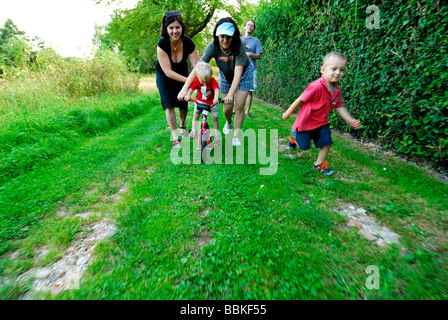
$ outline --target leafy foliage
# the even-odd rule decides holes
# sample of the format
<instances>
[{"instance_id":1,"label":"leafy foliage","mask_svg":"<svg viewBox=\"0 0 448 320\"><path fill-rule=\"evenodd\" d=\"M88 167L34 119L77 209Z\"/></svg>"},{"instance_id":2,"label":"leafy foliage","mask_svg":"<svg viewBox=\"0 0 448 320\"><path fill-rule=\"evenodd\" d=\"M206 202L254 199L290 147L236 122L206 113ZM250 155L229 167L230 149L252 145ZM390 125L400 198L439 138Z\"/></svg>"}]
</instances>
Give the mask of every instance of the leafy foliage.
<instances>
[{"instance_id":1,"label":"leafy foliage","mask_svg":"<svg viewBox=\"0 0 448 320\"><path fill-rule=\"evenodd\" d=\"M229 0L205 0L200 2L193 0L181 0L159 1L141 0L134 9L116 10L110 23L103 27L103 33L99 32L97 39L101 45L109 48L113 48L117 47L119 51L125 53L129 60L134 61L139 67L140 72L146 73L154 70L154 64L157 59L156 52L156 46L160 36L161 22L165 13L170 10L178 10L182 12L182 16L185 24L187 34L194 39L196 46L200 48L205 48L211 37L210 25L214 25L216 21L216 13L219 11L225 11L235 18L236 22L243 22L238 19L246 17L252 7L243 0L238 0L238 6L231 5Z\"/></svg>"},{"instance_id":2,"label":"leafy foliage","mask_svg":"<svg viewBox=\"0 0 448 320\"><path fill-rule=\"evenodd\" d=\"M444 69L448 62L447 45L448 6L438 1L424 1L410 0L399 2L385 0L377 2L380 20L372 21L372 11L366 10L371 3L367 1L302 1L292 0L284 1L262 1L256 12L258 37L262 41L265 53L259 64L259 87L258 92L263 99L286 107L290 105L310 82L320 77L319 70L323 56L330 51L342 51L348 58L348 69L340 84L343 92L345 104L354 116L363 121L363 130L355 134L381 140L386 146L408 155L424 156L446 166L448 150L448 95L443 85L448 75ZM333 112L330 121L337 128L346 132L347 126ZM372 28L371 22L378 22L379 29Z\"/></svg>"},{"instance_id":3,"label":"leafy foliage","mask_svg":"<svg viewBox=\"0 0 448 320\"><path fill-rule=\"evenodd\" d=\"M31 48L27 41L22 37L26 33L19 30L17 26L13 22L11 19L7 19L3 27L4 28L0 28L0 76L4 75L4 74L9 72L9 70L20 69L24 69L27 65L29 61L29 53L31 50ZM8 68L8 72L6 71Z\"/></svg>"}]
</instances>

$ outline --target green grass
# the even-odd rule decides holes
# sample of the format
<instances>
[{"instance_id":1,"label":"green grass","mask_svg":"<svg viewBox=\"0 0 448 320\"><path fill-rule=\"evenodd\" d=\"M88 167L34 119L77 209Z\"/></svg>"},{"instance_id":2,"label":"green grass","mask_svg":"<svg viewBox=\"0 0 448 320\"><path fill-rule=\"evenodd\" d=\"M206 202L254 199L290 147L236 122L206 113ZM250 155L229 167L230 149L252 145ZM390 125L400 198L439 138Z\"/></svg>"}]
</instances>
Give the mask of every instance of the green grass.
<instances>
[{"instance_id":1,"label":"green grass","mask_svg":"<svg viewBox=\"0 0 448 320\"><path fill-rule=\"evenodd\" d=\"M260 175L260 169L268 166L263 164L236 164L236 152L232 164L173 164L170 158L171 146L164 113L157 101L151 100L143 115L124 120L91 137L86 136L48 159L2 182L0 186L0 278L14 279L32 267L50 265L60 257L86 226L114 211L118 231L113 237L100 243L95 250L96 257L83 277L79 289L66 291L55 297L47 294L48 299L447 299L447 186L437 181L425 171L386 154L370 152L358 144L335 135L335 142L328 159L336 174L330 177L322 176L310 170L318 150L312 149L293 159L282 156L292 151L279 152L278 171L273 175ZM401 245L378 246L360 236L355 229L346 226L347 219L336 213L342 203L352 203L367 210L373 216L400 235ZM251 113L255 119L245 119L243 129L277 129L280 137L288 136L291 123L281 120L281 112L256 101ZM14 299L30 289L30 284L19 282L0 286L0 298ZM366 267L377 265L380 271L380 290L366 289ZM115 193L125 183L128 190L117 203L104 198ZM87 220L78 219L74 214L89 210L97 211L97 215ZM38 248L50 248L45 260L36 260ZM68 215L62 218L55 214L62 205L67 209ZM149 98L142 96L136 99L146 103ZM190 128L191 111L187 123Z\"/></svg>"}]
</instances>

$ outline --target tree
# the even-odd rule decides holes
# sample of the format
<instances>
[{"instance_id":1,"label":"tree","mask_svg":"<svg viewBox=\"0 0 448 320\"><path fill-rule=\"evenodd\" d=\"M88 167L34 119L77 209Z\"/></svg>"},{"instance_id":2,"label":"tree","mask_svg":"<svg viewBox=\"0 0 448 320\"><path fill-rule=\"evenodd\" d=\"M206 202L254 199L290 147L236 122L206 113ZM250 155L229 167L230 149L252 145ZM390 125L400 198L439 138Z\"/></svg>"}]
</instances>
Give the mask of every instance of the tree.
<instances>
[{"instance_id":1,"label":"tree","mask_svg":"<svg viewBox=\"0 0 448 320\"><path fill-rule=\"evenodd\" d=\"M0 76L3 76L7 72L4 70L14 68L18 70L26 67L30 59L30 47L27 40L24 36L25 32L19 30L17 26L13 22L11 19L7 19L3 27L4 28L0 28Z\"/></svg>"},{"instance_id":2,"label":"tree","mask_svg":"<svg viewBox=\"0 0 448 320\"><path fill-rule=\"evenodd\" d=\"M18 29L18 28L13 22L11 19L7 19L5 23L4 24L3 28L0 28L0 47L3 45L10 39L18 36L25 35L25 32Z\"/></svg>"},{"instance_id":3,"label":"tree","mask_svg":"<svg viewBox=\"0 0 448 320\"><path fill-rule=\"evenodd\" d=\"M228 0L141 0L134 9L116 10L115 11L111 21L104 29L105 33L98 36L100 42L112 48L117 45L119 50L125 53L128 58L138 62L141 72L148 72L154 70L154 63L156 59L156 45L160 35L161 22L164 14L170 10L177 10L181 11L185 24L187 34L194 39L195 43L200 47L204 46L210 35L200 35L202 31L206 30L207 26L216 19L216 14L217 10L226 11L232 16L238 17L238 14L247 4L246 0L238 0L238 6L232 6ZM119 0L111 0L107 3L117 2Z\"/></svg>"}]
</instances>

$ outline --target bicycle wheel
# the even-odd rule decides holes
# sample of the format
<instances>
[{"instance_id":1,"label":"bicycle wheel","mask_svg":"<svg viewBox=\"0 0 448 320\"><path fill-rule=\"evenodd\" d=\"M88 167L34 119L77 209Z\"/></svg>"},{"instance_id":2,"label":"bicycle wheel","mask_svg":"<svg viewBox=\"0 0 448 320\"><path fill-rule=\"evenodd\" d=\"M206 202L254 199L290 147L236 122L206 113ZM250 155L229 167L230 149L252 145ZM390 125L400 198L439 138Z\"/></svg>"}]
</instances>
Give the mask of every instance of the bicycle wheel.
<instances>
[{"instance_id":1,"label":"bicycle wheel","mask_svg":"<svg viewBox=\"0 0 448 320\"><path fill-rule=\"evenodd\" d=\"M202 132L201 137L201 162L204 163L205 163L207 159L206 150L208 140L208 136L207 132Z\"/></svg>"}]
</instances>

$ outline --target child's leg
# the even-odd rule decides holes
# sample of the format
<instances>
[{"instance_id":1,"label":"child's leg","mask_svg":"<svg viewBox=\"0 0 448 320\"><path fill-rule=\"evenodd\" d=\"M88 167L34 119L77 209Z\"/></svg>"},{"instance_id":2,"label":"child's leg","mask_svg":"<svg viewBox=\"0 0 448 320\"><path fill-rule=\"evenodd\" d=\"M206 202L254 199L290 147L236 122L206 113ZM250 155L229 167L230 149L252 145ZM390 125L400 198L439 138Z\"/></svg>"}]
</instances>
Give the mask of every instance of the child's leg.
<instances>
[{"instance_id":1,"label":"child's leg","mask_svg":"<svg viewBox=\"0 0 448 320\"><path fill-rule=\"evenodd\" d=\"M332 175L334 172L328 168L327 162L325 160L329 152L331 145L327 145L320 148L317 161L314 164L313 169L325 175Z\"/></svg>"},{"instance_id":2,"label":"child's leg","mask_svg":"<svg viewBox=\"0 0 448 320\"><path fill-rule=\"evenodd\" d=\"M213 138L214 136L214 143L216 144L220 144L222 139L221 136L219 129L219 125L218 118L212 116L214 129Z\"/></svg>"},{"instance_id":3,"label":"child's leg","mask_svg":"<svg viewBox=\"0 0 448 320\"><path fill-rule=\"evenodd\" d=\"M219 134L219 122L218 118L212 115L212 119L214 130L214 135Z\"/></svg>"},{"instance_id":4,"label":"child's leg","mask_svg":"<svg viewBox=\"0 0 448 320\"><path fill-rule=\"evenodd\" d=\"M194 114L192 124L192 128L190 134L190 138L192 139L196 138L197 134L197 125L199 117L199 114L195 113Z\"/></svg>"},{"instance_id":5,"label":"child's leg","mask_svg":"<svg viewBox=\"0 0 448 320\"><path fill-rule=\"evenodd\" d=\"M316 165L321 164L325 161L328 154L330 150L331 146L332 145L328 145L320 148L319 151L317 160L314 164Z\"/></svg>"},{"instance_id":6,"label":"child's leg","mask_svg":"<svg viewBox=\"0 0 448 320\"><path fill-rule=\"evenodd\" d=\"M221 136L219 130L219 122L218 118L219 114L219 109L217 105L211 109L211 114L213 125L213 130L214 128L213 134L215 142L219 142L221 140Z\"/></svg>"},{"instance_id":7,"label":"child's leg","mask_svg":"<svg viewBox=\"0 0 448 320\"><path fill-rule=\"evenodd\" d=\"M331 146L333 143L331 136L331 130L328 124L316 129L313 133L314 135L313 139L315 144L317 148L321 148L319 150L318 157L314 165L317 165L324 164L321 166L326 168L324 169L328 169L328 166L327 166L325 161L330 150Z\"/></svg>"}]
</instances>

